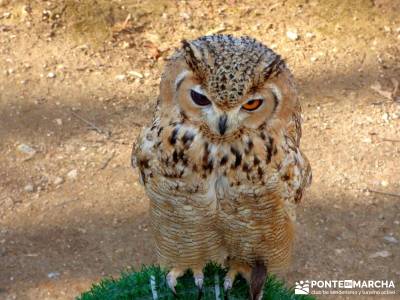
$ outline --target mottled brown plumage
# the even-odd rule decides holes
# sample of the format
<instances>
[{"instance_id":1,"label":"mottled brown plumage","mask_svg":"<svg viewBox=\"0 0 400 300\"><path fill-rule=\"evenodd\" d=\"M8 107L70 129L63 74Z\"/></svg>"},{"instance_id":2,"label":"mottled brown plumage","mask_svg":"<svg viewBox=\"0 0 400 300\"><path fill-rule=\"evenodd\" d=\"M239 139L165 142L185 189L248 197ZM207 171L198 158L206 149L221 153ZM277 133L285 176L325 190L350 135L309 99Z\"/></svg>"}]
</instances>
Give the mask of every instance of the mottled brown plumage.
<instances>
[{"instance_id":1,"label":"mottled brown plumage","mask_svg":"<svg viewBox=\"0 0 400 300\"><path fill-rule=\"evenodd\" d=\"M289 262L293 238L293 205L301 199L303 191L311 180L311 168L306 158L300 150L301 126L301 109L291 74L280 57L271 50L253 39L246 37L237 38L224 35L205 36L192 42L184 41L182 49L176 52L167 64L161 81L160 94L152 125L144 129L134 149L133 160L140 170L140 177L150 199L150 212L159 263L172 269L167 279L172 288L176 283L176 279L188 268L193 268L197 286L202 284L202 269L208 261L227 262L230 268L224 286L230 288L238 271L252 282L252 298L259 299L266 270L273 271L285 267Z\"/></svg>"}]
</instances>

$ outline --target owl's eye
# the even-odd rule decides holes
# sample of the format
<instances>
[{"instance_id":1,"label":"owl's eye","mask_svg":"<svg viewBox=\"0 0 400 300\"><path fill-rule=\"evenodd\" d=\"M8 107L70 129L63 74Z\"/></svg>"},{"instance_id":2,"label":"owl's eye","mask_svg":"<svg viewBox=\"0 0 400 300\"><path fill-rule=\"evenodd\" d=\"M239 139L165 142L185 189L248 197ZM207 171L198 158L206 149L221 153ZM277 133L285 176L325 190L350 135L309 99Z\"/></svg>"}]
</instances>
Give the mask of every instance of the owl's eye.
<instances>
[{"instance_id":1,"label":"owl's eye","mask_svg":"<svg viewBox=\"0 0 400 300\"><path fill-rule=\"evenodd\" d=\"M210 100L205 96L193 90L191 90L190 93L192 99L194 103L200 106L206 106L211 104Z\"/></svg>"},{"instance_id":2,"label":"owl's eye","mask_svg":"<svg viewBox=\"0 0 400 300\"><path fill-rule=\"evenodd\" d=\"M255 99L251 100L242 105L242 108L248 111L253 111L260 107L263 102L263 100L261 99Z\"/></svg>"}]
</instances>

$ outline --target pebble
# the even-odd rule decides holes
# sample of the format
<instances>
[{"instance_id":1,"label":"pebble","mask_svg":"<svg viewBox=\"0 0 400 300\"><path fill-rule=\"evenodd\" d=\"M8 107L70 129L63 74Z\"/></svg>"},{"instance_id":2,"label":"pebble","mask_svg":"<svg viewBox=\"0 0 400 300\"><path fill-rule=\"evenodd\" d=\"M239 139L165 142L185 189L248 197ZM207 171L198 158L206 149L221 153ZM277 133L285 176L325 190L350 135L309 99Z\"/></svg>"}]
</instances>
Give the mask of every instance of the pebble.
<instances>
[{"instance_id":1,"label":"pebble","mask_svg":"<svg viewBox=\"0 0 400 300\"><path fill-rule=\"evenodd\" d=\"M126 76L122 74L117 75L115 78L117 81L122 81L126 79Z\"/></svg>"},{"instance_id":2,"label":"pebble","mask_svg":"<svg viewBox=\"0 0 400 300\"><path fill-rule=\"evenodd\" d=\"M342 254L344 251L344 249L335 249L335 253L338 255Z\"/></svg>"},{"instance_id":3,"label":"pebble","mask_svg":"<svg viewBox=\"0 0 400 300\"><path fill-rule=\"evenodd\" d=\"M397 244L398 242L398 241L395 237L391 236L386 236L385 235L384 240L390 243L392 243Z\"/></svg>"},{"instance_id":4,"label":"pebble","mask_svg":"<svg viewBox=\"0 0 400 300\"><path fill-rule=\"evenodd\" d=\"M389 121L389 114L388 113L384 113L382 117L382 118L387 124Z\"/></svg>"},{"instance_id":5,"label":"pebble","mask_svg":"<svg viewBox=\"0 0 400 300\"><path fill-rule=\"evenodd\" d=\"M57 279L60 275L60 273L58 272L51 272L47 274L47 277L50 279Z\"/></svg>"},{"instance_id":6,"label":"pebble","mask_svg":"<svg viewBox=\"0 0 400 300\"><path fill-rule=\"evenodd\" d=\"M136 71L130 71L129 70L128 75L135 77L140 78L140 79L144 77L144 75Z\"/></svg>"},{"instance_id":7,"label":"pebble","mask_svg":"<svg viewBox=\"0 0 400 300\"><path fill-rule=\"evenodd\" d=\"M297 32L293 31L287 31L286 34L287 38L292 41L295 41L299 39L299 36Z\"/></svg>"},{"instance_id":8,"label":"pebble","mask_svg":"<svg viewBox=\"0 0 400 300\"><path fill-rule=\"evenodd\" d=\"M34 186L32 184L28 184L24 187L24 191L30 193L34 192Z\"/></svg>"},{"instance_id":9,"label":"pebble","mask_svg":"<svg viewBox=\"0 0 400 300\"><path fill-rule=\"evenodd\" d=\"M57 186L63 183L64 181L65 180L61 177L56 177L53 182L55 186L56 184Z\"/></svg>"},{"instance_id":10,"label":"pebble","mask_svg":"<svg viewBox=\"0 0 400 300\"><path fill-rule=\"evenodd\" d=\"M381 182L381 186L386 187L390 184L385 180L382 180Z\"/></svg>"},{"instance_id":11,"label":"pebble","mask_svg":"<svg viewBox=\"0 0 400 300\"><path fill-rule=\"evenodd\" d=\"M381 250L383 251L379 251L371 255L370 254L370 258L374 258L381 257L385 258L391 256L391 253L390 252L386 250Z\"/></svg>"},{"instance_id":12,"label":"pebble","mask_svg":"<svg viewBox=\"0 0 400 300\"><path fill-rule=\"evenodd\" d=\"M21 144L17 146L18 151L19 151L25 154L32 155L34 155L36 152L37 151L28 145L26 144Z\"/></svg>"},{"instance_id":13,"label":"pebble","mask_svg":"<svg viewBox=\"0 0 400 300\"><path fill-rule=\"evenodd\" d=\"M70 179L75 180L77 178L78 174L78 173L77 169L74 169L72 170L67 173L67 177Z\"/></svg>"},{"instance_id":14,"label":"pebble","mask_svg":"<svg viewBox=\"0 0 400 300\"><path fill-rule=\"evenodd\" d=\"M62 119L58 118L56 119L55 120L56 124L60 126L62 126L63 122L62 123Z\"/></svg>"},{"instance_id":15,"label":"pebble","mask_svg":"<svg viewBox=\"0 0 400 300\"><path fill-rule=\"evenodd\" d=\"M55 78L56 76L56 74L52 72L49 72L47 75L48 78Z\"/></svg>"},{"instance_id":16,"label":"pebble","mask_svg":"<svg viewBox=\"0 0 400 300\"><path fill-rule=\"evenodd\" d=\"M123 49L127 49L131 47L131 43L127 42L128 41L123 41L121 44L121 48Z\"/></svg>"},{"instance_id":17,"label":"pebble","mask_svg":"<svg viewBox=\"0 0 400 300\"><path fill-rule=\"evenodd\" d=\"M361 140L363 141L361 142L371 144L372 142L372 141L371 137L367 137Z\"/></svg>"},{"instance_id":18,"label":"pebble","mask_svg":"<svg viewBox=\"0 0 400 300\"><path fill-rule=\"evenodd\" d=\"M308 37L310 39L315 37L316 36L315 33L311 32L307 32L305 35L307 39Z\"/></svg>"},{"instance_id":19,"label":"pebble","mask_svg":"<svg viewBox=\"0 0 400 300\"><path fill-rule=\"evenodd\" d=\"M190 19L190 15L189 14L185 12L181 12L180 14L180 18L181 17L185 20L186 20Z\"/></svg>"}]
</instances>

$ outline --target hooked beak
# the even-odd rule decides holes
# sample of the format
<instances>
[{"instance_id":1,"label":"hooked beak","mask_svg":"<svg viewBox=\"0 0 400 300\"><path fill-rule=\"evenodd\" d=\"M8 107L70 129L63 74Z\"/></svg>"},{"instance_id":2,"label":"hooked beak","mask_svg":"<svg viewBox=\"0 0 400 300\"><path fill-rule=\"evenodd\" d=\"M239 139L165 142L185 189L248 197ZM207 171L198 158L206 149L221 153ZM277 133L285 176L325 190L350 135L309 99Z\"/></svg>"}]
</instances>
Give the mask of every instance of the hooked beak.
<instances>
[{"instance_id":1,"label":"hooked beak","mask_svg":"<svg viewBox=\"0 0 400 300\"><path fill-rule=\"evenodd\" d=\"M224 114L223 115L219 117L218 126L219 131L220 135L224 135L225 131L226 133L227 125L227 116L228 115Z\"/></svg>"}]
</instances>

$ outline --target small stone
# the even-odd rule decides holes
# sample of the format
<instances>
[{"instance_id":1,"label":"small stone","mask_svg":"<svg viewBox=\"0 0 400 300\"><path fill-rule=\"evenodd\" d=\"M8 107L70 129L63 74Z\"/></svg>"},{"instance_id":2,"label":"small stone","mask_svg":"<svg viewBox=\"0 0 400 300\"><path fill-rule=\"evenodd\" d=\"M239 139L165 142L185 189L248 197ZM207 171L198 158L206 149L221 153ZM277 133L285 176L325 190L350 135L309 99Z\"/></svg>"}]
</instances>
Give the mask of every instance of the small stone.
<instances>
[{"instance_id":1,"label":"small stone","mask_svg":"<svg viewBox=\"0 0 400 300\"><path fill-rule=\"evenodd\" d=\"M308 32L305 34L306 38L311 39L315 37L316 36L315 33L311 32Z\"/></svg>"},{"instance_id":2,"label":"small stone","mask_svg":"<svg viewBox=\"0 0 400 300\"><path fill-rule=\"evenodd\" d=\"M389 121L389 114L388 113L384 113L382 117L382 118L387 124Z\"/></svg>"},{"instance_id":3,"label":"small stone","mask_svg":"<svg viewBox=\"0 0 400 300\"><path fill-rule=\"evenodd\" d=\"M121 48L123 49L127 49L131 47L131 44L129 42L125 41L124 40L121 44Z\"/></svg>"},{"instance_id":4,"label":"small stone","mask_svg":"<svg viewBox=\"0 0 400 300\"><path fill-rule=\"evenodd\" d=\"M21 8L21 15L24 21L25 20L26 20L29 15L31 11L30 7L27 5L23 5Z\"/></svg>"},{"instance_id":5,"label":"small stone","mask_svg":"<svg viewBox=\"0 0 400 300\"><path fill-rule=\"evenodd\" d=\"M386 250L381 250L383 251L379 251L371 255L370 254L370 258L375 258L380 257L385 258L391 256L391 253L390 252Z\"/></svg>"},{"instance_id":6,"label":"small stone","mask_svg":"<svg viewBox=\"0 0 400 300\"><path fill-rule=\"evenodd\" d=\"M34 186L32 184L28 184L24 187L24 191L30 193L34 192Z\"/></svg>"},{"instance_id":7,"label":"small stone","mask_svg":"<svg viewBox=\"0 0 400 300\"><path fill-rule=\"evenodd\" d=\"M117 81L122 81L126 79L126 76L122 74L117 75L115 78Z\"/></svg>"},{"instance_id":8,"label":"small stone","mask_svg":"<svg viewBox=\"0 0 400 300\"><path fill-rule=\"evenodd\" d=\"M58 118L56 119L55 120L56 124L60 126L62 126L63 122L62 123L62 119Z\"/></svg>"},{"instance_id":9,"label":"small stone","mask_svg":"<svg viewBox=\"0 0 400 300\"><path fill-rule=\"evenodd\" d=\"M185 20L186 20L190 19L190 15L189 14L185 12L181 12L180 14L180 18L181 17Z\"/></svg>"},{"instance_id":10,"label":"small stone","mask_svg":"<svg viewBox=\"0 0 400 300\"><path fill-rule=\"evenodd\" d=\"M362 142L370 144L372 143L372 141L371 137L367 137L363 139L362 138Z\"/></svg>"},{"instance_id":11,"label":"small stone","mask_svg":"<svg viewBox=\"0 0 400 300\"><path fill-rule=\"evenodd\" d=\"M297 32L295 31L287 31L286 34L287 38L292 41L295 41L299 39L299 36Z\"/></svg>"},{"instance_id":12,"label":"small stone","mask_svg":"<svg viewBox=\"0 0 400 300\"><path fill-rule=\"evenodd\" d=\"M74 169L72 170L67 173L67 177L70 179L75 180L77 178L78 174L78 173L77 169Z\"/></svg>"},{"instance_id":13,"label":"small stone","mask_svg":"<svg viewBox=\"0 0 400 300\"><path fill-rule=\"evenodd\" d=\"M344 249L335 249L335 253L339 255L343 253L344 251Z\"/></svg>"},{"instance_id":14,"label":"small stone","mask_svg":"<svg viewBox=\"0 0 400 300\"><path fill-rule=\"evenodd\" d=\"M18 151L19 151L25 154L27 154L33 156L36 152L37 151L28 145L26 144L21 144L17 146Z\"/></svg>"},{"instance_id":15,"label":"small stone","mask_svg":"<svg viewBox=\"0 0 400 300\"><path fill-rule=\"evenodd\" d=\"M387 32L391 32L391 28L388 26L384 26L384 31Z\"/></svg>"},{"instance_id":16,"label":"small stone","mask_svg":"<svg viewBox=\"0 0 400 300\"><path fill-rule=\"evenodd\" d=\"M61 177L56 177L53 182L55 186L56 185L57 186L62 184L64 181L65 180Z\"/></svg>"},{"instance_id":17,"label":"small stone","mask_svg":"<svg viewBox=\"0 0 400 300\"><path fill-rule=\"evenodd\" d=\"M385 180L382 180L381 182L381 186L386 187L390 184Z\"/></svg>"},{"instance_id":18,"label":"small stone","mask_svg":"<svg viewBox=\"0 0 400 300\"><path fill-rule=\"evenodd\" d=\"M47 75L47 77L52 79L56 77L56 74L53 72L49 72Z\"/></svg>"},{"instance_id":19,"label":"small stone","mask_svg":"<svg viewBox=\"0 0 400 300\"><path fill-rule=\"evenodd\" d=\"M390 243L392 243L397 244L398 242L398 241L395 237L391 236L386 236L385 235L384 240Z\"/></svg>"},{"instance_id":20,"label":"small stone","mask_svg":"<svg viewBox=\"0 0 400 300\"><path fill-rule=\"evenodd\" d=\"M50 279L57 279L60 275L60 273L58 272L51 272L47 274L47 277Z\"/></svg>"},{"instance_id":21,"label":"small stone","mask_svg":"<svg viewBox=\"0 0 400 300\"><path fill-rule=\"evenodd\" d=\"M129 71L128 74L130 76L140 78L140 79L144 77L144 75L136 71Z\"/></svg>"}]
</instances>

